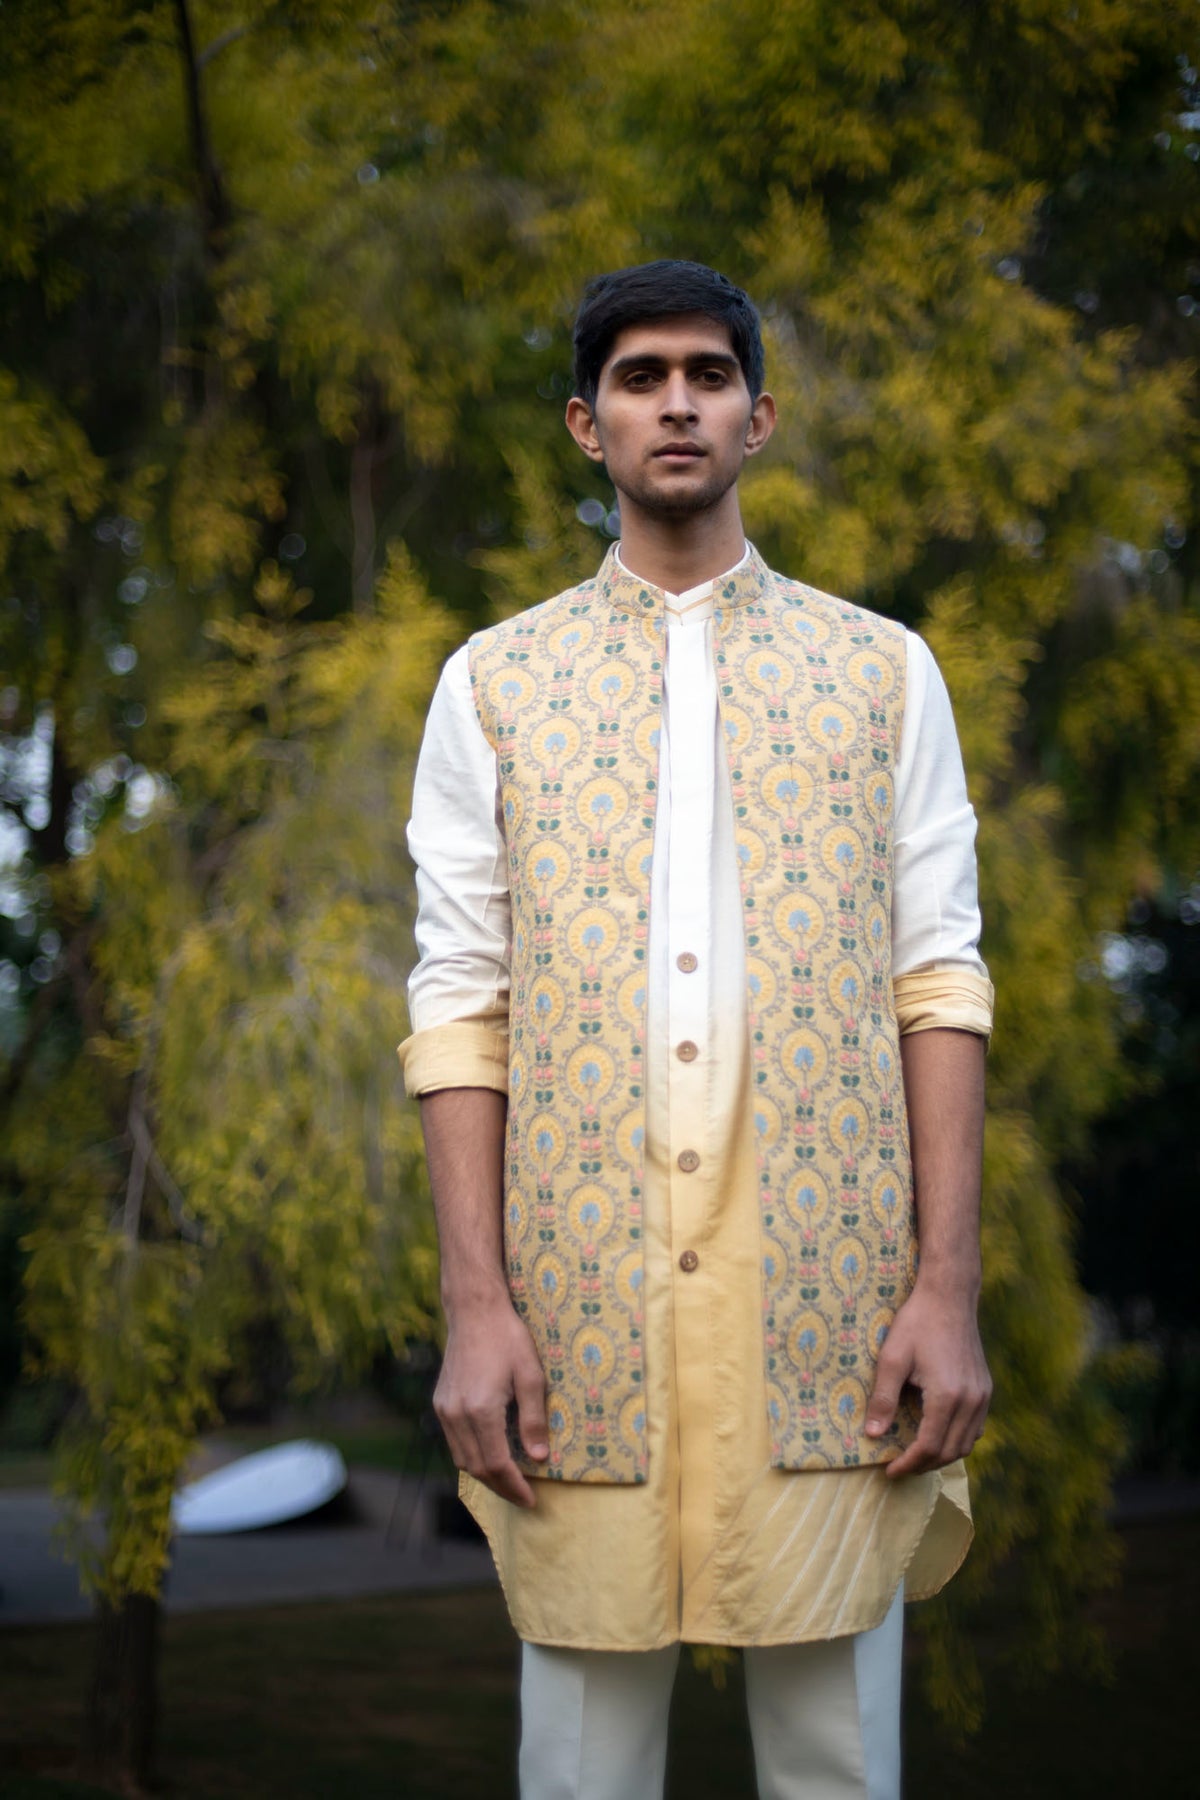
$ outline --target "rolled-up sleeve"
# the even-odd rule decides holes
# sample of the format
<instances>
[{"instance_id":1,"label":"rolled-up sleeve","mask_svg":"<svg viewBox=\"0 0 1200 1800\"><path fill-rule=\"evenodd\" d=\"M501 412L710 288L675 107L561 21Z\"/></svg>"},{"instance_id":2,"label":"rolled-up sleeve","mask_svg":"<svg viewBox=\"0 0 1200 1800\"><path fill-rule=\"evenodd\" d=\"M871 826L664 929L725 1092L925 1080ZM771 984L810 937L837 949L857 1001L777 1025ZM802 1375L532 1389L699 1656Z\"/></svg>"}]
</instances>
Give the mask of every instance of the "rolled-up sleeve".
<instances>
[{"instance_id":1,"label":"rolled-up sleeve","mask_svg":"<svg viewBox=\"0 0 1200 1800\"><path fill-rule=\"evenodd\" d=\"M408 1094L415 1095L455 1086L481 1086L507 1092L507 1026L511 947L511 917L505 841L499 812L496 758L478 722L471 690L466 646L448 660L431 703L416 773L408 843L416 868L418 911L415 931L419 960L410 978L408 994L412 1034L398 1050Z\"/></svg>"},{"instance_id":2,"label":"rolled-up sleeve","mask_svg":"<svg viewBox=\"0 0 1200 1800\"><path fill-rule=\"evenodd\" d=\"M892 917L894 998L901 1034L942 1026L990 1035L994 992L979 951L980 928L975 851L976 819L968 795L949 695L931 652L918 636L907 633L907 702L897 765Z\"/></svg>"}]
</instances>

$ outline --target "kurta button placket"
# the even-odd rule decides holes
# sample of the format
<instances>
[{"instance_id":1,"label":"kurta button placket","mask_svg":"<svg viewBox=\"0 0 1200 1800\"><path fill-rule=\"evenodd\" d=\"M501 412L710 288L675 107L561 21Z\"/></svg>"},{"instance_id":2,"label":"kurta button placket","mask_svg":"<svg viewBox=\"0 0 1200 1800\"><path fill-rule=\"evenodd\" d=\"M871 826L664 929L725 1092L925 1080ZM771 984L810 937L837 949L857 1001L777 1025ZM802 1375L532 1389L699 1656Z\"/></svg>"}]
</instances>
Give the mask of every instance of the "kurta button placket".
<instances>
[{"instance_id":1,"label":"kurta button placket","mask_svg":"<svg viewBox=\"0 0 1200 1800\"><path fill-rule=\"evenodd\" d=\"M724 1196L720 1183L725 1135L712 1130L713 1100L724 1096L728 1084L707 1051L719 1022L714 1009L716 991L724 992L722 961L716 957L714 855L721 746L721 726L711 629L703 620L704 608L689 604L687 615L670 621L667 665L664 675L664 719L670 742L660 767L661 838L656 838L655 858L665 852L666 876L658 917L667 921L668 962L662 989L665 1056L658 1065L662 1111L652 1119L675 1161L669 1191L658 1200L672 1255L674 1284L669 1309L675 1409L672 1421L682 1470L679 1553L685 1580L709 1547L706 1536L716 1515L720 1447L715 1443L713 1420L720 1406L713 1327L713 1280L722 1283L725 1271L706 1264L707 1277L696 1274L714 1232L721 1232ZM735 985L735 1007L744 1008L744 976Z\"/></svg>"}]
</instances>

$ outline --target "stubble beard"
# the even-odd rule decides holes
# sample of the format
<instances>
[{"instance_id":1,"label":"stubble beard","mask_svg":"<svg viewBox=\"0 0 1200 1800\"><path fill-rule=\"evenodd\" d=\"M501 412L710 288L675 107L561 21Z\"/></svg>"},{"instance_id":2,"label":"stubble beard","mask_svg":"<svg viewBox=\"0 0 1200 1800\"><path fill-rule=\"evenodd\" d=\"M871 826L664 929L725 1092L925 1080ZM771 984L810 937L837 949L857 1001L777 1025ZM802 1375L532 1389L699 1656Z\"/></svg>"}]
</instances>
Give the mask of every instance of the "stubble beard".
<instances>
[{"instance_id":1,"label":"stubble beard","mask_svg":"<svg viewBox=\"0 0 1200 1800\"><path fill-rule=\"evenodd\" d=\"M737 472L727 478L721 473L711 470L706 480L698 486L682 492L673 493L643 477L625 487L624 496L647 515L664 520L682 520L710 510L718 504L737 480Z\"/></svg>"}]
</instances>

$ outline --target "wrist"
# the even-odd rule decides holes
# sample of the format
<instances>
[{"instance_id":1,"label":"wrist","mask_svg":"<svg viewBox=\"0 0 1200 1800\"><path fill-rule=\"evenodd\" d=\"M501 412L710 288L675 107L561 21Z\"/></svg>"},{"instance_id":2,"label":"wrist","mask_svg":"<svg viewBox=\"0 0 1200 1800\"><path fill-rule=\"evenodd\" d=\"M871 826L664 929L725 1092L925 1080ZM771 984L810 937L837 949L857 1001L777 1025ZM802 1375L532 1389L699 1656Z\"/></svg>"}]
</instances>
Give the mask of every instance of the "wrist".
<instances>
[{"instance_id":1,"label":"wrist","mask_svg":"<svg viewBox=\"0 0 1200 1800\"><path fill-rule=\"evenodd\" d=\"M512 1302L504 1271L478 1271L442 1281L440 1290L442 1309L448 1325L452 1327L460 1317L475 1317L500 1308L511 1310Z\"/></svg>"},{"instance_id":2,"label":"wrist","mask_svg":"<svg viewBox=\"0 0 1200 1800\"><path fill-rule=\"evenodd\" d=\"M978 1304L982 1283L982 1270L979 1258L941 1258L920 1253L914 1289L944 1304L955 1304L975 1312Z\"/></svg>"}]
</instances>

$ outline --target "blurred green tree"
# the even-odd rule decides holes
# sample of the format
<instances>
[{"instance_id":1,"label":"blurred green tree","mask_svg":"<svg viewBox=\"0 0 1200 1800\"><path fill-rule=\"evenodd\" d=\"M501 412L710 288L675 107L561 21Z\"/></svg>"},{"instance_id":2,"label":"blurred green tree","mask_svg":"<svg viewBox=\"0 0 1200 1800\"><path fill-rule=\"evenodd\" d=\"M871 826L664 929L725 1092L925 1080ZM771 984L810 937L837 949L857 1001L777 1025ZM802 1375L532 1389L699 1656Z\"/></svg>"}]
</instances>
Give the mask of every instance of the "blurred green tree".
<instances>
[{"instance_id":1,"label":"blurred green tree","mask_svg":"<svg viewBox=\"0 0 1200 1800\"><path fill-rule=\"evenodd\" d=\"M252 1321L274 1321L302 1379L361 1354L379 1330L427 1329L433 1269L410 1114L388 1103L412 908L400 841L413 754L439 655L471 620L541 598L595 565L608 496L562 440L570 312L586 274L658 254L696 255L727 269L764 303L783 428L744 486L748 528L776 564L926 631L956 697L980 833L988 957L1000 993L988 1144L986 1316L998 1403L977 1461L978 1550L926 1623L934 1691L964 1719L979 1705L963 1624L1007 1551L1024 1545L1033 1657L1060 1655L1077 1621L1076 1597L1112 1563L1103 1518L1120 1435L1095 1386L1057 1172L1122 1086L1115 995L1078 975L1133 896L1198 863L1195 438L1197 119L1194 16L1172 0L1084 0L1049 13L1034 0L966 10L948 0L609 0L394 0L359 12L334 0L251 7L228 0L8 0L0 105L0 552L4 801L3 1204L26 1231L25 1319L37 1366L67 1376L79 1397L61 1446L67 1490L107 1519L100 1552L78 1545L121 1653L92 1709L98 1761L145 1768L144 1711L117 1703L126 1677L143 1693L173 1482Z\"/></svg>"},{"instance_id":2,"label":"blurred green tree","mask_svg":"<svg viewBox=\"0 0 1200 1800\"><path fill-rule=\"evenodd\" d=\"M451 633L399 545L388 555L370 517L375 449L347 414L326 430L315 383L292 371L235 264L245 212L236 179L233 87L211 119L205 72L215 57L235 54L243 27L208 15L205 49L184 6L16 8L0 107L0 143L20 179L5 186L3 433L6 445L0 515L10 607L4 622L6 798L23 853L7 872L8 969L18 974L4 1079L6 1199L26 1225L25 1314L35 1371L66 1378L77 1398L59 1445L59 1481L72 1503L72 1544L102 1617L90 1720L91 1760L101 1774L144 1778L152 1730L154 1613L167 1562L171 1496L188 1452L253 1329L275 1328L300 1384L362 1362L380 1342L432 1333L433 1252L413 1116L399 1109L390 1047L399 1033L413 913L401 835L423 708ZM340 491L327 474L321 500L346 529L341 593L295 589L300 533L285 504L304 456L348 461ZM306 30L313 131L341 71L361 70L362 42L329 11ZM266 17L254 37L284 87L305 35ZM360 145L343 137L327 150L354 196ZM380 373L349 361L346 380L364 393Z\"/></svg>"}]
</instances>

